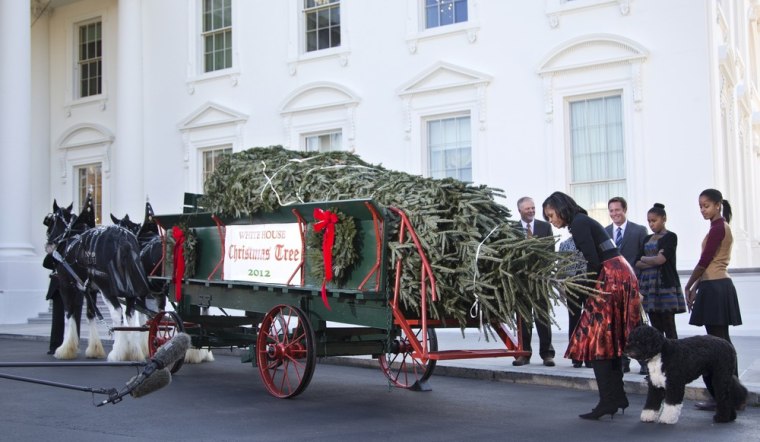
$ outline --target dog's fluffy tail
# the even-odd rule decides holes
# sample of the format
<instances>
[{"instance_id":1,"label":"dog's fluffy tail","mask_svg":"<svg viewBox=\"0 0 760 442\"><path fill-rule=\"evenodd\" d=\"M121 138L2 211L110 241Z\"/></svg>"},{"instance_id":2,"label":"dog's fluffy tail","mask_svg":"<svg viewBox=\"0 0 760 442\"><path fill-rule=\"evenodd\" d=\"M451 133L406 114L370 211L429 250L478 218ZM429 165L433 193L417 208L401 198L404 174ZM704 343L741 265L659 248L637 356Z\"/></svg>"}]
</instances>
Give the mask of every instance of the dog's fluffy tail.
<instances>
[{"instance_id":1,"label":"dog's fluffy tail","mask_svg":"<svg viewBox=\"0 0 760 442\"><path fill-rule=\"evenodd\" d=\"M736 410L743 410L746 405L748 393L748 390L742 385L737 376L734 375L733 378L732 392L732 396L734 401L734 406Z\"/></svg>"}]
</instances>

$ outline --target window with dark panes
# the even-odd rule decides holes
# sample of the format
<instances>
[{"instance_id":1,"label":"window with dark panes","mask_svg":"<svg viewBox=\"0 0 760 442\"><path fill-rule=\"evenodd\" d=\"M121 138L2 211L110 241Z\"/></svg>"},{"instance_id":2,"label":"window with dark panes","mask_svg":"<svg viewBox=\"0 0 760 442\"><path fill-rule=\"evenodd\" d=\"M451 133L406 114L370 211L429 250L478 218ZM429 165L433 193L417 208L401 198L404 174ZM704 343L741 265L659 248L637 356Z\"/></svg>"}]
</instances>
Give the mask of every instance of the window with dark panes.
<instances>
[{"instance_id":1,"label":"window with dark panes","mask_svg":"<svg viewBox=\"0 0 760 442\"><path fill-rule=\"evenodd\" d=\"M204 49L203 53L204 61L204 72L211 72L232 67L232 33L231 0L203 0L203 10L202 12L203 28L202 36L204 44Z\"/></svg>"},{"instance_id":2,"label":"window with dark panes","mask_svg":"<svg viewBox=\"0 0 760 442\"><path fill-rule=\"evenodd\" d=\"M78 79L78 97L81 98L102 94L102 21L96 21L78 26L78 45L77 68L79 72Z\"/></svg>"},{"instance_id":3,"label":"window with dark panes","mask_svg":"<svg viewBox=\"0 0 760 442\"><path fill-rule=\"evenodd\" d=\"M305 40L305 50L308 52L340 46L341 42L340 0L304 0Z\"/></svg>"}]
</instances>

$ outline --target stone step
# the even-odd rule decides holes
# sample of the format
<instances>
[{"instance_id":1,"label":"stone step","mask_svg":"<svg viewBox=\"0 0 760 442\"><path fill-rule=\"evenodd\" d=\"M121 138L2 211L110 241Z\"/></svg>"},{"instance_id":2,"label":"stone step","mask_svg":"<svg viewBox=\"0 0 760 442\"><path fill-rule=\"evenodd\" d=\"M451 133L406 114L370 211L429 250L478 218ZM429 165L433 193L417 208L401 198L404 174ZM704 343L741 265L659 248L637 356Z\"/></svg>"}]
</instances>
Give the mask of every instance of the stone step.
<instances>
[{"instance_id":1,"label":"stone step","mask_svg":"<svg viewBox=\"0 0 760 442\"><path fill-rule=\"evenodd\" d=\"M49 324L52 320L52 301L50 301L47 312L40 312L37 317L33 318L29 318L27 321L28 324ZM104 320L110 323L111 319L111 315L108 307L102 297L98 295L96 303L97 307L103 316Z\"/></svg>"}]
</instances>

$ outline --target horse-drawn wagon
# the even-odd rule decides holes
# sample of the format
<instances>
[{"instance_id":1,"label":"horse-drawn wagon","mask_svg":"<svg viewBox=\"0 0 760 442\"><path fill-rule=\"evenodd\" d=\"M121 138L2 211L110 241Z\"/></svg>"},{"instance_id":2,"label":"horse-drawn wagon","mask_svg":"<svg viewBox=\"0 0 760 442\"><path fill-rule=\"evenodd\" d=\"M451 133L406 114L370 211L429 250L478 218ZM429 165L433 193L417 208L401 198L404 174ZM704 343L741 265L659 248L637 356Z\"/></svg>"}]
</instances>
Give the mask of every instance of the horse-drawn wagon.
<instances>
[{"instance_id":1,"label":"horse-drawn wagon","mask_svg":"<svg viewBox=\"0 0 760 442\"><path fill-rule=\"evenodd\" d=\"M464 350L439 350L435 328L462 326L461 320L429 317L427 303L438 302L435 276L413 226L402 209L383 206L370 199L318 202L287 205L270 212L232 217L205 212L192 204L196 199L189 194L184 214L156 215L156 221L166 233L162 274L149 277L170 284L169 299L176 309L172 312L158 312L149 322L151 348L156 348L179 331L188 332L195 347L238 347L247 349L242 359L257 366L268 392L277 397L286 398L300 394L309 385L318 357L371 354L392 384L403 388L426 389L426 382L439 360L527 355L516 338L501 324L489 324L506 346L502 349ZM339 254L336 237L348 231L353 235L347 244L357 256L352 266L331 282L332 254ZM417 278L418 308L411 308L400 300L401 281L411 277ZM411 260L418 269L415 275L405 274L404 260ZM309 239L317 228L321 233L318 245ZM470 318L468 326L479 326L477 318ZM391 250L388 245L391 240L402 247Z\"/></svg>"}]
</instances>

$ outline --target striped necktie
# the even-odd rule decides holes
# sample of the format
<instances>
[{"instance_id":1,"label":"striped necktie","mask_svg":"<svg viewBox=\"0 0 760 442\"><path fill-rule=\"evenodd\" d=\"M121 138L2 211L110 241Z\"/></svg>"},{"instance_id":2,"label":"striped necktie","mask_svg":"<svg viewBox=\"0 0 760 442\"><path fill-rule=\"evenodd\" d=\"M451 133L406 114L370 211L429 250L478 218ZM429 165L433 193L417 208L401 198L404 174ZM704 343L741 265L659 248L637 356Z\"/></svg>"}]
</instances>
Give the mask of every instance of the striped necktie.
<instances>
[{"instance_id":1,"label":"striped necktie","mask_svg":"<svg viewBox=\"0 0 760 442\"><path fill-rule=\"evenodd\" d=\"M533 236L533 232L531 227L531 223L527 223L526 226L526 235L528 238L532 238Z\"/></svg>"},{"instance_id":2,"label":"striped necktie","mask_svg":"<svg viewBox=\"0 0 760 442\"><path fill-rule=\"evenodd\" d=\"M615 241L617 247L620 248L622 241L622 228L620 227L618 227L616 232Z\"/></svg>"}]
</instances>

